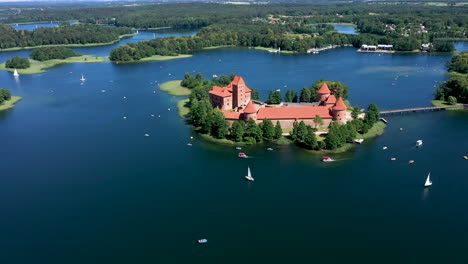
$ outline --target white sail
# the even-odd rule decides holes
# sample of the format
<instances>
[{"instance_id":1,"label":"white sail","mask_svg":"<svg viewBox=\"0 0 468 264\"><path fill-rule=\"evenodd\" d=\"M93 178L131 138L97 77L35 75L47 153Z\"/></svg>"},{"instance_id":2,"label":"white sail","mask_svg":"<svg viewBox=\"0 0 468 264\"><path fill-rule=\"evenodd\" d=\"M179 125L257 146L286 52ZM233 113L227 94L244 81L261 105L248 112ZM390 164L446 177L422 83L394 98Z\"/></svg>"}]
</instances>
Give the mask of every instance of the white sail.
<instances>
[{"instance_id":1,"label":"white sail","mask_svg":"<svg viewBox=\"0 0 468 264\"><path fill-rule=\"evenodd\" d=\"M432 181L430 179L430 172L428 175L425 183L424 186L427 187L432 185Z\"/></svg>"},{"instance_id":2,"label":"white sail","mask_svg":"<svg viewBox=\"0 0 468 264\"><path fill-rule=\"evenodd\" d=\"M83 73L82 76L80 80L83 81L87 80L85 79Z\"/></svg>"},{"instance_id":3,"label":"white sail","mask_svg":"<svg viewBox=\"0 0 468 264\"><path fill-rule=\"evenodd\" d=\"M251 174L250 167L248 167L248 177L251 177Z\"/></svg>"},{"instance_id":4,"label":"white sail","mask_svg":"<svg viewBox=\"0 0 468 264\"><path fill-rule=\"evenodd\" d=\"M13 75L16 77L20 76L19 75L19 74L15 68Z\"/></svg>"}]
</instances>

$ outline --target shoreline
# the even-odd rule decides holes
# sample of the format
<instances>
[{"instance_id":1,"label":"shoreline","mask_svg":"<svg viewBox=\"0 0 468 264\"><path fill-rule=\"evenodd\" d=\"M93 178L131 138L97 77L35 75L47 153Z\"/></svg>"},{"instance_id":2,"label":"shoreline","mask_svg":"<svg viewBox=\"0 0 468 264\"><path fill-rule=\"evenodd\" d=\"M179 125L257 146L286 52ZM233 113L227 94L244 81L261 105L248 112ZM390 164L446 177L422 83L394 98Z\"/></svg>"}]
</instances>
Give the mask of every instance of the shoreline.
<instances>
[{"instance_id":1,"label":"shoreline","mask_svg":"<svg viewBox=\"0 0 468 264\"><path fill-rule=\"evenodd\" d=\"M124 38L130 37L135 35L139 35L136 33L131 33L133 34L129 34L121 35L120 34L119 39L109 42L103 43L97 43L77 44L59 44L43 45L35 46L17 47L2 49L0 49L0 52L5 52L23 50L34 49L44 47L86 47L103 46L112 45L120 41Z\"/></svg>"},{"instance_id":2,"label":"shoreline","mask_svg":"<svg viewBox=\"0 0 468 264\"><path fill-rule=\"evenodd\" d=\"M91 55L84 55L80 56L71 57L62 60L58 59L54 59L45 61L39 61L28 59L32 65L26 69L17 69L19 74L39 74L47 72L46 69L52 68L63 64L80 63L102 63L108 61L108 57L95 57ZM0 65L0 71L5 71L14 72L14 69L6 68L5 66L6 62Z\"/></svg>"},{"instance_id":3,"label":"shoreline","mask_svg":"<svg viewBox=\"0 0 468 264\"><path fill-rule=\"evenodd\" d=\"M143 58L139 60L133 61L135 60L129 61L111 61L112 63L117 64L126 64L141 63L157 61L166 61L170 60L179 59L189 58L193 56L194 55L188 54L180 54L176 56L170 56L154 55L150 57Z\"/></svg>"},{"instance_id":4,"label":"shoreline","mask_svg":"<svg viewBox=\"0 0 468 264\"><path fill-rule=\"evenodd\" d=\"M183 87L180 85L182 81L180 80L175 80L173 81L169 81L159 85L159 89L164 92L168 93L170 95L179 97L180 96L188 96L191 94L191 90L185 87Z\"/></svg>"},{"instance_id":5,"label":"shoreline","mask_svg":"<svg viewBox=\"0 0 468 264\"><path fill-rule=\"evenodd\" d=\"M19 96L11 96L11 99L0 104L0 111L2 111L14 108L16 103L22 100L23 98Z\"/></svg>"}]
</instances>

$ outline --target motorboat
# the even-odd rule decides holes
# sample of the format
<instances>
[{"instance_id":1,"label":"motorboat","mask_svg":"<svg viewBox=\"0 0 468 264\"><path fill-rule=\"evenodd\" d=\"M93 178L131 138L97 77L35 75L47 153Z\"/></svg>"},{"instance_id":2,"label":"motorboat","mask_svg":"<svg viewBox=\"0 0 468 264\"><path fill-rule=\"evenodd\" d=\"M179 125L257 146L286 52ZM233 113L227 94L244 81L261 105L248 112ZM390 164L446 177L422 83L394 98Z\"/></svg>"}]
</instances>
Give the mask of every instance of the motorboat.
<instances>
[{"instance_id":1,"label":"motorboat","mask_svg":"<svg viewBox=\"0 0 468 264\"><path fill-rule=\"evenodd\" d=\"M323 157L322 160L324 162L331 162L336 161L330 157Z\"/></svg>"},{"instance_id":2,"label":"motorboat","mask_svg":"<svg viewBox=\"0 0 468 264\"><path fill-rule=\"evenodd\" d=\"M242 153L238 153L238 157L243 158L247 158L248 157L245 153L241 152Z\"/></svg>"},{"instance_id":3,"label":"motorboat","mask_svg":"<svg viewBox=\"0 0 468 264\"><path fill-rule=\"evenodd\" d=\"M464 156L462 157L466 160L468 160L468 156Z\"/></svg>"},{"instance_id":4,"label":"motorboat","mask_svg":"<svg viewBox=\"0 0 468 264\"><path fill-rule=\"evenodd\" d=\"M267 148L268 151L273 151L273 148Z\"/></svg>"},{"instance_id":5,"label":"motorboat","mask_svg":"<svg viewBox=\"0 0 468 264\"><path fill-rule=\"evenodd\" d=\"M203 243L207 243L209 241L206 239L200 239L199 238L198 243L203 244Z\"/></svg>"},{"instance_id":6,"label":"motorboat","mask_svg":"<svg viewBox=\"0 0 468 264\"><path fill-rule=\"evenodd\" d=\"M412 164L416 161L413 160L410 160L409 163Z\"/></svg>"},{"instance_id":7,"label":"motorboat","mask_svg":"<svg viewBox=\"0 0 468 264\"><path fill-rule=\"evenodd\" d=\"M243 148L239 147L234 148L237 150L241 150Z\"/></svg>"},{"instance_id":8,"label":"motorboat","mask_svg":"<svg viewBox=\"0 0 468 264\"><path fill-rule=\"evenodd\" d=\"M398 159L394 158L391 158L391 161L396 161Z\"/></svg>"},{"instance_id":9,"label":"motorboat","mask_svg":"<svg viewBox=\"0 0 468 264\"><path fill-rule=\"evenodd\" d=\"M188 143L187 146L192 146L192 143Z\"/></svg>"},{"instance_id":10,"label":"motorboat","mask_svg":"<svg viewBox=\"0 0 468 264\"><path fill-rule=\"evenodd\" d=\"M416 143L417 148L418 147L422 146L423 142L422 140L417 140Z\"/></svg>"},{"instance_id":11,"label":"motorboat","mask_svg":"<svg viewBox=\"0 0 468 264\"><path fill-rule=\"evenodd\" d=\"M426 181L424 185L424 187L428 187L432 185L432 181L430 179L430 171L427 177Z\"/></svg>"},{"instance_id":12,"label":"motorboat","mask_svg":"<svg viewBox=\"0 0 468 264\"><path fill-rule=\"evenodd\" d=\"M254 181L254 179L251 174L250 167L248 167L248 172L247 176L244 177L249 181Z\"/></svg>"},{"instance_id":13,"label":"motorboat","mask_svg":"<svg viewBox=\"0 0 468 264\"><path fill-rule=\"evenodd\" d=\"M389 147L385 146L381 149L385 150Z\"/></svg>"}]
</instances>

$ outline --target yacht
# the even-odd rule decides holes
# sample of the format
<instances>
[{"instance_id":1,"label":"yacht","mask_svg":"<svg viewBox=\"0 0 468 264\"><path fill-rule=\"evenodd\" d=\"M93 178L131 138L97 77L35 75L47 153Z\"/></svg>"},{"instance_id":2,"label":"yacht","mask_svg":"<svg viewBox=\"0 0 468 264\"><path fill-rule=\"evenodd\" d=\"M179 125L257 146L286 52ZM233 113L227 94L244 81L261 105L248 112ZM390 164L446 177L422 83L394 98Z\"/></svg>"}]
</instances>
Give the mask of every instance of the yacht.
<instances>
[{"instance_id":1,"label":"yacht","mask_svg":"<svg viewBox=\"0 0 468 264\"><path fill-rule=\"evenodd\" d=\"M15 77L19 77L19 74L17 70L15 68L13 75Z\"/></svg>"},{"instance_id":2,"label":"yacht","mask_svg":"<svg viewBox=\"0 0 468 264\"><path fill-rule=\"evenodd\" d=\"M423 142L422 140L417 140L416 143L417 148L418 147L422 146Z\"/></svg>"},{"instance_id":3,"label":"yacht","mask_svg":"<svg viewBox=\"0 0 468 264\"><path fill-rule=\"evenodd\" d=\"M86 79L85 80L83 73L82 76L80 79L80 81L84 82Z\"/></svg>"},{"instance_id":4,"label":"yacht","mask_svg":"<svg viewBox=\"0 0 468 264\"><path fill-rule=\"evenodd\" d=\"M430 179L430 172L427 177L426 181L424 185L424 187L428 187L432 185L432 181Z\"/></svg>"},{"instance_id":5,"label":"yacht","mask_svg":"<svg viewBox=\"0 0 468 264\"><path fill-rule=\"evenodd\" d=\"M330 157L323 157L322 160L324 162L331 162L336 161L334 160Z\"/></svg>"}]
</instances>

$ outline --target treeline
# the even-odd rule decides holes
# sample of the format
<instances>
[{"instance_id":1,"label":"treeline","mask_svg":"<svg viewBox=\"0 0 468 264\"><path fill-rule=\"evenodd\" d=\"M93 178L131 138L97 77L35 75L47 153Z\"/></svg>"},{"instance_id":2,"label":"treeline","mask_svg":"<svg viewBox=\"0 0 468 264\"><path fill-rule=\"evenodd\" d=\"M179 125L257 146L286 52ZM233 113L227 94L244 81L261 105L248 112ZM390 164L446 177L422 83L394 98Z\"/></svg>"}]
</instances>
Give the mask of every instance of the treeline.
<instances>
[{"instance_id":1,"label":"treeline","mask_svg":"<svg viewBox=\"0 0 468 264\"><path fill-rule=\"evenodd\" d=\"M6 101L11 99L11 92L8 90L1 88L0 89L0 104L2 104Z\"/></svg>"},{"instance_id":2,"label":"treeline","mask_svg":"<svg viewBox=\"0 0 468 264\"><path fill-rule=\"evenodd\" d=\"M82 55L77 53L71 49L64 47L41 47L43 48L38 48L33 50L30 55L30 58L34 60L40 61L44 61L54 59L65 59L71 57L78 56Z\"/></svg>"},{"instance_id":3,"label":"treeline","mask_svg":"<svg viewBox=\"0 0 468 264\"><path fill-rule=\"evenodd\" d=\"M31 47L43 45L81 44L100 43L105 43L119 40L120 35L131 34L132 32L130 28L116 27L104 27L96 25L68 25L52 28L38 28L33 31L21 30L18 31L7 25L0 25L0 49L20 47Z\"/></svg>"},{"instance_id":4,"label":"treeline","mask_svg":"<svg viewBox=\"0 0 468 264\"><path fill-rule=\"evenodd\" d=\"M6 61L5 66L6 68L15 69L25 69L30 67L30 62L27 58L23 58L15 56L16 57L11 58Z\"/></svg>"},{"instance_id":5,"label":"treeline","mask_svg":"<svg viewBox=\"0 0 468 264\"><path fill-rule=\"evenodd\" d=\"M464 52L454 56L447 64L449 72L454 73L455 77L453 77L447 81L440 84L440 86L436 89L434 93L437 100L447 101L449 104L453 105L459 103L468 103L468 52Z\"/></svg>"},{"instance_id":6,"label":"treeline","mask_svg":"<svg viewBox=\"0 0 468 264\"><path fill-rule=\"evenodd\" d=\"M307 88L303 88L300 93L294 90L287 90L283 98L280 91L270 91L267 101L268 104L278 104L282 102L280 101L295 103L299 102L303 103L314 102L318 101L318 96L317 92L325 81L330 90L331 94L338 98L340 97L346 100L349 94L349 87L341 82L335 81L330 81L321 79L315 82L311 87Z\"/></svg>"},{"instance_id":7,"label":"treeline","mask_svg":"<svg viewBox=\"0 0 468 264\"><path fill-rule=\"evenodd\" d=\"M340 124L334 121L330 124L328 133L326 137L323 141L318 141L314 129L307 127L303 121L295 124L290 134L293 141L298 146L313 150L320 150L324 149L333 150L343 146L345 143L353 143L359 134L364 134L378 122L380 117L380 113L378 107L374 104L370 104L365 115L364 119L357 118L357 116L351 121L346 124ZM316 119L319 119L317 115Z\"/></svg>"}]
</instances>

